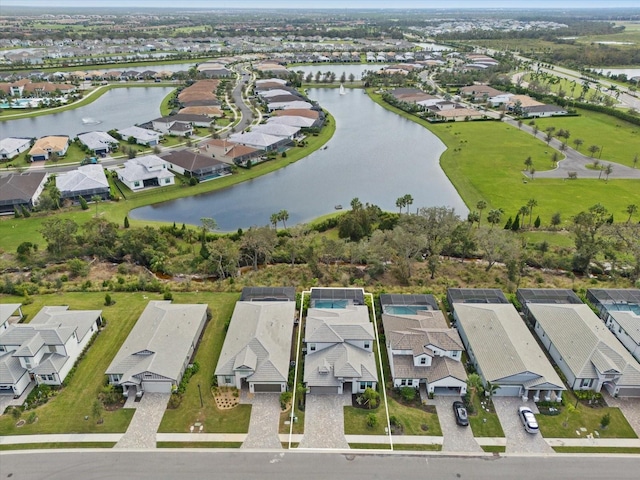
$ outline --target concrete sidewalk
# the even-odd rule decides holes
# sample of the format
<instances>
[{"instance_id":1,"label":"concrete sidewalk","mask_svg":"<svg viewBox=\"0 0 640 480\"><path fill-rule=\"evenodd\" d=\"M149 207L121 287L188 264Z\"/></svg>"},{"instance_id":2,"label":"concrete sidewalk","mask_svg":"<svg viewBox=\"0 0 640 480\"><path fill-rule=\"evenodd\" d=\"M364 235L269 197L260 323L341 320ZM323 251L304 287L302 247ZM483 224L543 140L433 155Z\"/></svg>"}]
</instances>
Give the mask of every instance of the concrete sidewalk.
<instances>
[{"instance_id":1,"label":"concrete sidewalk","mask_svg":"<svg viewBox=\"0 0 640 480\"><path fill-rule=\"evenodd\" d=\"M0 445L36 444L49 443L63 443L108 442L117 443L122 437L124 433L113 433L111 434L56 434L34 435L22 435L0 436Z\"/></svg>"}]
</instances>

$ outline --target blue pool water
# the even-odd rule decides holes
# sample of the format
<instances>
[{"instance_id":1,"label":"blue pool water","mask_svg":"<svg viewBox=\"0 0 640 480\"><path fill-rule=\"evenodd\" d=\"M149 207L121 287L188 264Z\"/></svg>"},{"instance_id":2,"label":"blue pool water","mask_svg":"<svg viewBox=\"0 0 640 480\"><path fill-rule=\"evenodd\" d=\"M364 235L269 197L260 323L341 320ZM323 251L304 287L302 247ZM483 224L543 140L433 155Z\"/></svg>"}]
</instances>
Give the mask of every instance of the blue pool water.
<instances>
[{"instance_id":1,"label":"blue pool water","mask_svg":"<svg viewBox=\"0 0 640 480\"><path fill-rule=\"evenodd\" d=\"M404 315L414 315L421 311L427 310L430 308L427 306L420 306L416 305L410 306L394 305L384 306L384 312L389 314Z\"/></svg>"},{"instance_id":2,"label":"blue pool water","mask_svg":"<svg viewBox=\"0 0 640 480\"><path fill-rule=\"evenodd\" d=\"M607 310L612 311L628 311L632 312L637 315L640 315L640 305L634 304L615 304L611 305L606 305Z\"/></svg>"},{"instance_id":3,"label":"blue pool water","mask_svg":"<svg viewBox=\"0 0 640 480\"><path fill-rule=\"evenodd\" d=\"M348 304L348 300L316 300L313 306L314 308L337 309L342 309L346 308Z\"/></svg>"}]
</instances>

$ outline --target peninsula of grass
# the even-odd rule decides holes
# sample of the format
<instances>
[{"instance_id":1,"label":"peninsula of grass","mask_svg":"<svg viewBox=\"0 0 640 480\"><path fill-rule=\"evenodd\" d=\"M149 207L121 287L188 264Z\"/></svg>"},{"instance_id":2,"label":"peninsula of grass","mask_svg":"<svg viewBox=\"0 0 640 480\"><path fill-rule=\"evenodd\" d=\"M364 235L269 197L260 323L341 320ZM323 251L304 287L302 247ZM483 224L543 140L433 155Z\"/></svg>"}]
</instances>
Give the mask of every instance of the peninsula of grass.
<instances>
[{"instance_id":1,"label":"peninsula of grass","mask_svg":"<svg viewBox=\"0 0 640 480\"><path fill-rule=\"evenodd\" d=\"M420 124L438 136L448 148L441 157L440 164L467 206L473 211L479 200L486 200L488 210L503 208L505 221L510 216L514 217L518 210L531 199L536 199L538 203L533 216L540 215L543 227L549 226L553 213L559 212L565 224L571 217L597 203L602 203L617 218L623 218L626 207L638 198L638 180L618 180L576 179L541 179L527 180L523 173L525 159L530 156L537 171L551 168L552 147L513 126L498 122L452 122L433 124L389 105L377 94L369 92L371 98L385 108Z\"/></svg>"},{"instance_id":2,"label":"peninsula of grass","mask_svg":"<svg viewBox=\"0 0 640 480\"><path fill-rule=\"evenodd\" d=\"M213 376L225 337L225 324L231 317L235 303L240 296L235 293L226 293L210 294L191 292L187 293L174 293L174 299L175 303L199 303L206 302L211 310L212 318L207 325L199 345L195 360L200 366L199 371L191 377L184 395L180 404L177 408L167 408L159 428L159 433L190 433L190 427L197 422L203 425L203 433L244 433L248 432L251 409L251 405L241 404L227 410L218 409L211 389Z\"/></svg>"},{"instance_id":3,"label":"peninsula of grass","mask_svg":"<svg viewBox=\"0 0 640 480\"><path fill-rule=\"evenodd\" d=\"M131 209L223 189L261 176L275 171L299 160L322 147L335 133L335 120L327 113L328 123L317 136L307 136L305 147L295 147L287 151L287 157L279 156L275 159L256 165L249 169L238 169L237 173L193 186L180 182L175 185L134 193L125 192L128 198L116 201L101 203L98 208L100 216L121 225ZM46 212L41 214L33 214L29 219L8 217L0 219L0 247L7 251L14 251L21 242L30 241L42 248L46 246L41 234L42 222L51 217L51 213ZM80 224L90 220L95 213L95 209L81 210L80 206L74 206L55 213L61 218L69 218ZM159 225L165 223L129 219L132 226Z\"/></svg>"}]
</instances>

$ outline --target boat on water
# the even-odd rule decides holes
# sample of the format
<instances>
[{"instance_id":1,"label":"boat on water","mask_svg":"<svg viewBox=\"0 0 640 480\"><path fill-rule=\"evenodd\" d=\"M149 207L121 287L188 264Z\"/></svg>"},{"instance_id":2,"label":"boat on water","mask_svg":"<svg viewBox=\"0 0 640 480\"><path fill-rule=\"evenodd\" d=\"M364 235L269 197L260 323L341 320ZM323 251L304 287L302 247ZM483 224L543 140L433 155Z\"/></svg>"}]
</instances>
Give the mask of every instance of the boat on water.
<instances>
[{"instance_id":1,"label":"boat on water","mask_svg":"<svg viewBox=\"0 0 640 480\"><path fill-rule=\"evenodd\" d=\"M340 210L343 209L343 206L340 204L338 204L334 206L335 211L336 210Z\"/></svg>"},{"instance_id":2,"label":"boat on water","mask_svg":"<svg viewBox=\"0 0 640 480\"><path fill-rule=\"evenodd\" d=\"M345 95L346 93L346 92L345 88L343 84L340 84L340 91L339 89L340 95Z\"/></svg>"}]
</instances>

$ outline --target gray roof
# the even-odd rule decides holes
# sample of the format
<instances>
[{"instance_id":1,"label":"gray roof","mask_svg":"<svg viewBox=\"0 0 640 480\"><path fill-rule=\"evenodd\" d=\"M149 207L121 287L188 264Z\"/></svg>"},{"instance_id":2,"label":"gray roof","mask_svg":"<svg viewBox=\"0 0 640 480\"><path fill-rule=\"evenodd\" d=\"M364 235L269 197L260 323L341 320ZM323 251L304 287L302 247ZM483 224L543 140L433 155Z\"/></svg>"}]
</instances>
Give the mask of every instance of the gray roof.
<instances>
[{"instance_id":1,"label":"gray roof","mask_svg":"<svg viewBox=\"0 0 640 480\"><path fill-rule=\"evenodd\" d=\"M467 376L465 369L461 362L447 357L433 357L431 366L415 366L413 356L409 355L393 355L393 362L394 372L392 372L393 378L406 379L425 379L430 383L450 377L466 382Z\"/></svg>"},{"instance_id":2,"label":"gray roof","mask_svg":"<svg viewBox=\"0 0 640 480\"><path fill-rule=\"evenodd\" d=\"M480 368L486 380L492 382L526 372L530 372L539 376L536 382L538 385L546 383L554 385L559 389L564 389L563 383L537 342L512 304L493 304L457 303L454 308L458 318L458 325L466 338Z\"/></svg>"},{"instance_id":3,"label":"gray roof","mask_svg":"<svg viewBox=\"0 0 640 480\"><path fill-rule=\"evenodd\" d=\"M132 159L125 162L122 169L116 171L122 178L128 182L141 181L156 178L160 179L167 178L172 178L176 176L166 168L160 168L162 165L169 166L167 161L155 155L149 155Z\"/></svg>"},{"instance_id":4,"label":"gray roof","mask_svg":"<svg viewBox=\"0 0 640 480\"><path fill-rule=\"evenodd\" d=\"M21 366L19 358L13 356L11 352L0 354L0 385L13 385L26 373L26 369Z\"/></svg>"},{"instance_id":5,"label":"gray roof","mask_svg":"<svg viewBox=\"0 0 640 480\"><path fill-rule=\"evenodd\" d=\"M0 178L0 203L6 203L12 201L18 200L24 204L30 201L47 176L47 172L26 172L19 174L11 174Z\"/></svg>"},{"instance_id":6,"label":"gray roof","mask_svg":"<svg viewBox=\"0 0 640 480\"><path fill-rule=\"evenodd\" d=\"M56 353L49 353L44 355L39 364L39 365L32 370L32 373L41 375L44 374L51 374L60 372L66 363L70 361L70 357L66 356Z\"/></svg>"},{"instance_id":7,"label":"gray roof","mask_svg":"<svg viewBox=\"0 0 640 480\"><path fill-rule=\"evenodd\" d=\"M9 137L0 140L0 153L8 153L13 152L25 146L29 146L31 142L31 138Z\"/></svg>"},{"instance_id":8,"label":"gray roof","mask_svg":"<svg viewBox=\"0 0 640 480\"><path fill-rule=\"evenodd\" d=\"M118 144L118 140L114 138L106 132L102 131L96 131L92 132L89 132L78 134L78 140L85 145L91 150L96 150L109 149L113 146Z\"/></svg>"},{"instance_id":9,"label":"gray roof","mask_svg":"<svg viewBox=\"0 0 640 480\"><path fill-rule=\"evenodd\" d=\"M253 132L258 132L279 137L288 137L292 136L296 134L300 131L300 127L289 126L289 125L269 123L270 124L261 124L254 127L252 129Z\"/></svg>"},{"instance_id":10,"label":"gray roof","mask_svg":"<svg viewBox=\"0 0 640 480\"><path fill-rule=\"evenodd\" d=\"M640 386L640 365L598 317L593 312L588 305L565 305L533 304L529 306L532 314L563 359L568 368L572 371L577 378L597 378L597 372L615 371L622 373L622 377L615 384L620 385L629 385Z\"/></svg>"},{"instance_id":11,"label":"gray roof","mask_svg":"<svg viewBox=\"0 0 640 480\"><path fill-rule=\"evenodd\" d=\"M336 345L314 352L308 353L305 358L304 367L304 382L309 386L336 386L342 383L339 379L353 378L357 381L378 381L375 358L373 353L347 343L337 343Z\"/></svg>"},{"instance_id":12,"label":"gray roof","mask_svg":"<svg viewBox=\"0 0 640 480\"><path fill-rule=\"evenodd\" d=\"M77 169L72 171L58 174L55 178L57 188L62 192L74 192L98 189L109 189L108 181L101 165L96 165L92 164L78 167Z\"/></svg>"},{"instance_id":13,"label":"gray roof","mask_svg":"<svg viewBox=\"0 0 640 480\"><path fill-rule=\"evenodd\" d=\"M299 116L277 116L271 117L267 120L267 125L279 124L292 126L304 128L309 128L313 126L316 121L315 119Z\"/></svg>"},{"instance_id":14,"label":"gray roof","mask_svg":"<svg viewBox=\"0 0 640 480\"><path fill-rule=\"evenodd\" d=\"M368 311L368 307L350 305L343 309L338 308L334 309L314 308L309 308L307 315L305 333L305 341L308 343L324 343L343 342L351 340L375 340L373 325L369 320Z\"/></svg>"},{"instance_id":15,"label":"gray roof","mask_svg":"<svg viewBox=\"0 0 640 480\"><path fill-rule=\"evenodd\" d=\"M7 322L9 318L13 316L14 314L22 305L20 302L15 304L0 304L0 326Z\"/></svg>"},{"instance_id":16,"label":"gray roof","mask_svg":"<svg viewBox=\"0 0 640 480\"><path fill-rule=\"evenodd\" d=\"M622 327L629 337L631 337L636 344L640 345L640 316L630 311L609 311L609 313L618 324Z\"/></svg>"},{"instance_id":17,"label":"gray roof","mask_svg":"<svg viewBox=\"0 0 640 480\"><path fill-rule=\"evenodd\" d=\"M258 132L248 132L246 133L237 133L231 134L228 138L228 140L241 144L251 146L258 148L267 148L282 141L282 137L267 134Z\"/></svg>"},{"instance_id":18,"label":"gray roof","mask_svg":"<svg viewBox=\"0 0 640 480\"><path fill-rule=\"evenodd\" d=\"M289 301L240 301L236 304L215 371L215 375L234 375L236 369L245 367L254 372L246 378L251 382L286 382L288 378L292 336L295 313L295 302Z\"/></svg>"},{"instance_id":19,"label":"gray roof","mask_svg":"<svg viewBox=\"0 0 640 480\"><path fill-rule=\"evenodd\" d=\"M129 137L133 137L137 139L142 141L147 142L159 139L160 135L159 133L152 130L147 129L136 126L132 126L121 130L117 130L117 133L121 135L125 140Z\"/></svg>"},{"instance_id":20,"label":"gray roof","mask_svg":"<svg viewBox=\"0 0 640 480\"><path fill-rule=\"evenodd\" d=\"M414 355L427 354L432 357L434 353L430 346L446 351L460 351L465 350L457 330L447 326L443 313L439 311L424 311L421 315L393 315L383 314L382 318L387 343L393 350L412 350Z\"/></svg>"},{"instance_id":21,"label":"gray roof","mask_svg":"<svg viewBox=\"0 0 640 480\"><path fill-rule=\"evenodd\" d=\"M173 304L169 301L150 301L106 371L106 374L122 374L121 382L132 381L137 382L133 377L147 372L161 376L175 381L179 381L186 358L191 353L191 347L198 341L197 337L206 320L207 304Z\"/></svg>"}]
</instances>

